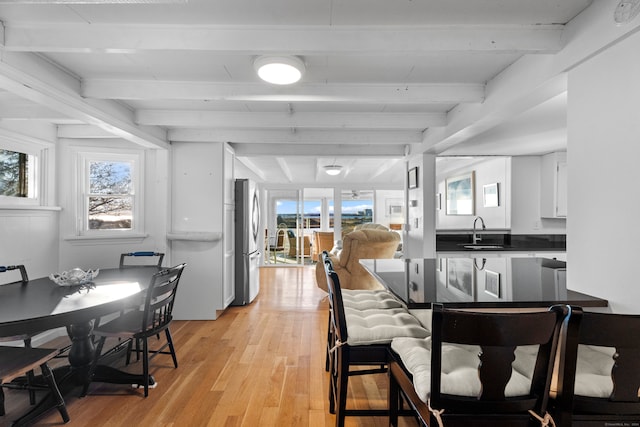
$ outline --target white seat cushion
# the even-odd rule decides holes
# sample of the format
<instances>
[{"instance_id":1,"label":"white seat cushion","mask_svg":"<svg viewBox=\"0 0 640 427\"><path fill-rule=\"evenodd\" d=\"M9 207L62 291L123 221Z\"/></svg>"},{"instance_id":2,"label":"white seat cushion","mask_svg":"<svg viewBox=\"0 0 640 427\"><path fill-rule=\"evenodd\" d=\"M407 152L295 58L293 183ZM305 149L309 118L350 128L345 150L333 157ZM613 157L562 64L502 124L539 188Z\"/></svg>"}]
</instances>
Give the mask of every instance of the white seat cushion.
<instances>
[{"instance_id":1,"label":"white seat cushion","mask_svg":"<svg viewBox=\"0 0 640 427\"><path fill-rule=\"evenodd\" d=\"M391 313L378 310L350 311L348 315L345 308L346 321L348 334L347 344L352 345L388 344L396 337L406 337L425 338L429 335L429 331L422 327L418 320L407 312L399 312Z\"/></svg>"},{"instance_id":2,"label":"white seat cushion","mask_svg":"<svg viewBox=\"0 0 640 427\"><path fill-rule=\"evenodd\" d=\"M578 345L578 352L574 394L582 396L604 398L609 398L613 390L613 383L611 373L614 363L613 357L615 353L615 348L584 345Z\"/></svg>"},{"instance_id":3,"label":"white seat cushion","mask_svg":"<svg viewBox=\"0 0 640 427\"><path fill-rule=\"evenodd\" d=\"M473 346L445 343L442 347L442 365L441 392L447 394L472 397L478 396L481 390L481 384L478 378L478 368L480 361L478 357L481 349L477 346ZM414 387L419 398L426 403L430 393L431 377L431 338L422 339L408 338L395 338L391 343L391 347L399 356L407 370L412 374ZM512 377L507 385L505 392L507 397L527 395L530 390L532 377L538 346L524 346L516 349L516 359L513 363Z\"/></svg>"},{"instance_id":4,"label":"white seat cushion","mask_svg":"<svg viewBox=\"0 0 640 427\"><path fill-rule=\"evenodd\" d=\"M348 307L361 310L385 308L400 308L405 306L389 292L383 290L365 291L355 290L357 291L345 292L348 290L342 290L343 304L345 308Z\"/></svg>"},{"instance_id":5,"label":"white seat cushion","mask_svg":"<svg viewBox=\"0 0 640 427\"><path fill-rule=\"evenodd\" d=\"M345 307L344 310L347 317L351 315L361 316L365 315L366 316L376 314L385 314L390 315L402 313L408 313L407 309L401 308L391 308L371 309L361 310L349 307Z\"/></svg>"}]
</instances>

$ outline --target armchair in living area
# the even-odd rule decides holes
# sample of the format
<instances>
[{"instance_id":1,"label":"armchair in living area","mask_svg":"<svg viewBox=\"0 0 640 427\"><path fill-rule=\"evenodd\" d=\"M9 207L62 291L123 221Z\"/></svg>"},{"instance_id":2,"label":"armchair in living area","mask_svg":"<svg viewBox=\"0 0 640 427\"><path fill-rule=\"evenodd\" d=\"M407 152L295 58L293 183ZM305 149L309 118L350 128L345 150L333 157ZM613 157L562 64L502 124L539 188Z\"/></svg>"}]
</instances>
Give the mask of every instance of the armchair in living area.
<instances>
[{"instance_id":1,"label":"armchair in living area","mask_svg":"<svg viewBox=\"0 0 640 427\"><path fill-rule=\"evenodd\" d=\"M295 232L291 230L287 230L287 238L288 242L287 247L288 247L287 256L292 258L297 256L297 242L300 241L302 242L302 250L300 256L306 257L310 257L311 253L311 243L309 237L305 235L301 237L296 236Z\"/></svg>"},{"instance_id":2,"label":"armchair in living area","mask_svg":"<svg viewBox=\"0 0 640 427\"><path fill-rule=\"evenodd\" d=\"M385 229L366 228L353 231L345 235L342 242L342 250L336 255L331 255L331 261L338 276L343 289L382 289L382 285L360 264L360 259L375 259L394 258L396 251L401 239L397 232ZM316 278L317 286L326 291L328 290L326 278L322 263L316 263Z\"/></svg>"},{"instance_id":3,"label":"armchair in living area","mask_svg":"<svg viewBox=\"0 0 640 427\"><path fill-rule=\"evenodd\" d=\"M312 254L314 260L321 262L320 257L323 251L331 251L334 245L334 231L313 231L313 241L312 245L313 249Z\"/></svg>"}]
</instances>

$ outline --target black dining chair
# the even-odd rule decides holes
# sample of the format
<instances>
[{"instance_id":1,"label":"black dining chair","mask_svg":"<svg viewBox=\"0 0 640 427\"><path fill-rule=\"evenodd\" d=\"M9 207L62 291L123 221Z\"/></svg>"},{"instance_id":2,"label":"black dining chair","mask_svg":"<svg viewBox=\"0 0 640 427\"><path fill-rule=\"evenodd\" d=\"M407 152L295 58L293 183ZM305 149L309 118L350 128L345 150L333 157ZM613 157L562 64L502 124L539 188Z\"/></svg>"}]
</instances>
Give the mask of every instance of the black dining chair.
<instances>
[{"instance_id":1,"label":"black dining chair","mask_svg":"<svg viewBox=\"0 0 640 427\"><path fill-rule=\"evenodd\" d=\"M51 359L55 358L58 353L57 349L34 348L20 347L0 346L0 403L2 403L0 410L0 415L5 416L3 387L9 385L11 381L33 370L39 366L42 372L44 379L53 398L53 404L60 413L62 418L65 423L69 421L69 417L64 400L60 392L53 374L48 364ZM27 414L19 420L19 422L13 425L32 425L34 420Z\"/></svg>"},{"instance_id":2,"label":"black dining chair","mask_svg":"<svg viewBox=\"0 0 640 427\"><path fill-rule=\"evenodd\" d=\"M158 267L162 267L162 263L165 255L166 254L152 251L135 251L137 252L122 253L120 256L119 268L130 267L145 265L154 265ZM150 259L152 262L147 261Z\"/></svg>"},{"instance_id":3,"label":"black dining chair","mask_svg":"<svg viewBox=\"0 0 640 427\"><path fill-rule=\"evenodd\" d=\"M11 265L9 266L0 266L0 273L5 273L18 270L20 274L20 281L23 285L27 285L29 281L28 275L24 265ZM33 335L27 334L23 334L19 335L5 336L0 337L0 342L4 342L23 341L25 347L30 349ZM29 397L31 405L34 405L36 401L35 391L33 389L29 389ZM34 381L34 374L32 370L26 373L29 385ZM4 407L3 404L0 410L4 411ZM18 281L13 281L9 283L15 283Z\"/></svg>"},{"instance_id":4,"label":"black dining chair","mask_svg":"<svg viewBox=\"0 0 640 427\"><path fill-rule=\"evenodd\" d=\"M349 310L345 308L338 275L330 269L330 263L325 263L330 305L330 333L327 340L334 345L329 351L329 411L336 414L336 427L344 427L346 416L380 416L389 414L387 409L359 409L347 407L349 377L363 375L385 373L387 369L389 346L393 338L398 336L420 338L425 338L430 334L418 320L406 311L400 312L390 311L386 314L379 311L372 312L368 310Z\"/></svg>"},{"instance_id":5,"label":"black dining chair","mask_svg":"<svg viewBox=\"0 0 640 427\"><path fill-rule=\"evenodd\" d=\"M183 263L176 266L162 270L154 274L146 291L144 303L139 309L126 312L119 317L95 328L93 332L95 337L99 338L93 362L82 395L86 394L96 366L100 358L119 350L126 342L127 348L127 364L129 363L131 352L142 353L144 386L144 396L147 397L150 385L149 374L149 361L159 354L171 354L175 369L178 365L175 349L169 328L172 318L172 312L180 278L186 265ZM166 342L157 349L149 349L149 337L156 336L165 331ZM101 355L106 339L110 337L125 339L106 353ZM142 350L138 347L142 341ZM135 342L135 350L132 348ZM168 347L169 351L164 350Z\"/></svg>"},{"instance_id":6,"label":"black dining chair","mask_svg":"<svg viewBox=\"0 0 640 427\"><path fill-rule=\"evenodd\" d=\"M560 357L557 393L554 403L554 417L559 427L582 426L638 426L640 421L640 315L585 312L579 307L572 307L574 314L580 321L573 323L573 329L568 328L565 348Z\"/></svg>"},{"instance_id":7,"label":"black dining chair","mask_svg":"<svg viewBox=\"0 0 640 427\"><path fill-rule=\"evenodd\" d=\"M475 312L445 309L439 304L433 304L431 341L421 340L393 339L391 346L389 401L389 426L397 426L399 408L403 399L407 402L422 426L477 426L530 427L534 425L551 426L553 421L548 411L549 391L553 375L555 357L561 329L567 318L568 310L567 306L554 306L549 311L524 313L492 312Z\"/></svg>"}]
</instances>

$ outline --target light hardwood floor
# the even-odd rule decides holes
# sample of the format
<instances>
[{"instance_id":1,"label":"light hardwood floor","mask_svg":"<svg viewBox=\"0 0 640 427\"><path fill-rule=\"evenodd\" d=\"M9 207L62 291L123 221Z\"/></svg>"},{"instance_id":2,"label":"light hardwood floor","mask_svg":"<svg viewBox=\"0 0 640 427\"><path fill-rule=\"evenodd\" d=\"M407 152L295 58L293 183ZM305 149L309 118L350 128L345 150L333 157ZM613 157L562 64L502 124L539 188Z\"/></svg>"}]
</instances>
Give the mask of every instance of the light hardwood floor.
<instances>
[{"instance_id":1,"label":"light hardwood floor","mask_svg":"<svg viewBox=\"0 0 640 427\"><path fill-rule=\"evenodd\" d=\"M229 308L216 321L174 321L171 328L178 354L179 368L174 369L169 356L159 356L153 360L151 368L158 385L145 400L142 392L111 385L92 385L89 396L84 398L68 397L67 404L71 419L67 426L230 426L335 426L335 417L328 412L328 375L324 369L328 303L323 292L316 287L313 267L261 268L261 293L250 306ZM385 407L387 378L382 374L352 378L350 407ZM7 391L7 415L0 418L0 425L5 425L28 406L25 392ZM346 425L352 427L387 426L387 417L347 417ZM36 424L47 426L63 425L57 411L51 411ZM416 425L411 419L404 419L404 426ZM129 369L142 369L138 364L132 364Z\"/></svg>"}]
</instances>

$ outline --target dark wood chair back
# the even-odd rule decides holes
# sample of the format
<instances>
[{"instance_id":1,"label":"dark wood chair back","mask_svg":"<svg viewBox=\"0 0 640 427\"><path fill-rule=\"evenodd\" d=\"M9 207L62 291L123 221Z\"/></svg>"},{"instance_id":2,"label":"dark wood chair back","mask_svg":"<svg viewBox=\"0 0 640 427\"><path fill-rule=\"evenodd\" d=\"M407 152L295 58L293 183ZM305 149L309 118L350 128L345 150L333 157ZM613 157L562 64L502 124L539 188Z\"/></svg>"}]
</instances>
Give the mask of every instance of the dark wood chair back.
<instances>
[{"instance_id":1,"label":"dark wood chair back","mask_svg":"<svg viewBox=\"0 0 640 427\"><path fill-rule=\"evenodd\" d=\"M568 310L566 306L555 306L545 312L517 313L495 313L462 311L445 309L440 305L434 305L433 312L431 366L431 405L435 410L444 409L445 426L455 421L457 415L468 414L475 418L483 414L498 414L501 418L511 415L529 417L530 410L542 418L546 413L554 363L561 327ZM480 395L471 397L445 394L441 391L442 351L443 343L480 346L478 377L481 383ZM505 390L512 374L512 363L515 359L515 351L518 346L538 346L530 389L528 395L505 397Z\"/></svg>"},{"instance_id":2,"label":"dark wood chair back","mask_svg":"<svg viewBox=\"0 0 640 427\"><path fill-rule=\"evenodd\" d=\"M346 321L346 318L338 274L333 269L333 264L327 252L325 251L322 256L326 274L329 294L329 299L331 315L331 328L335 334L334 341L338 341L346 344L348 336Z\"/></svg>"},{"instance_id":3,"label":"dark wood chair back","mask_svg":"<svg viewBox=\"0 0 640 427\"><path fill-rule=\"evenodd\" d=\"M172 312L179 282L186 263L183 263L176 266L162 270L154 275L146 292L144 308L144 313L142 317L141 334L149 336L154 335L167 328L172 320Z\"/></svg>"},{"instance_id":4,"label":"dark wood chair back","mask_svg":"<svg viewBox=\"0 0 640 427\"><path fill-rule=\"evenodd\" d=\"M579 425L601 426L610 425L636 425L640 419L640 400L638 396L640 387L640 315L583 312L579 307L572 307L575 316L579 321L574 322L571 329L567 331L566 347L562 355L558 387L557 407L559 424L564 426ZM613 387L610 395L606 397L592 397L575 394L575 389L578 360L578 345L607 347L615 349L611 354L611 382Z\"/></svg>"},{"instance_id":5,"label":"dark wood chair back","mask_svg":"<svg viewBox=\"0 0 640 427\"><path fill-rule=\"evenodd\" d=\"M337 342L346 343L348 336L345 313L339 281L338 275L332 269L328 273L328 278L329 296L331 299L331 308L333 315L333 327Z\"/></svg>"},{"instance_id":6,"label":"dark wood chair back","mask_svg":"<svg viewBox=\"0 0 640 427\"><path fill-rule=\"evenodd\" d=\"M551 416L547 411L550 389L560 332L569 312L569 306L555 306L546 311L524 313L504 312L476 312L445 309L440 304L433 304L429 378L422 379L431 383L427 401L419 396L414 386L416 380L406 368L400 356L394 353L390 368L389 401L389 425L398 426L400 394L404 396L421 424L427 426L501 426L506 427L542 425L553 425ZM473 354L473 348L459 346L470 345L478 348L477 360L465 356L460 358L462 365L454 380L466 390L456 394L446 394L442 392L443 350ZM521 391L507 392L507 385L515 370L517 350L519 346L533 346L530 353L532 374L530 382L520 382ZM458 375L473 375L466 381ZM481 383L472 387L470 381L477 381ZM447 387L455 386L447 381Z\"/></svg>"},{"instance_id":7,"label":"dark wood chair back","mask_svg":"<svg viewBox=\"0 0 640 427\"><path fill-rule=\"evenodd\" d=\"M29 280L26 270L25 266L23 265L11 265L9 266L0 266L0 273L3 273L14 270L19 270L21 277L21 281L26 284Z\"/></svg>"},{"instance_id":8,"label":"dark wood chair back","mask_svg":"<svg viewBox=\"0 0 640 427\"><path fill-rule=\"evenodd\" d=\"M120 257L119 268L146 265L161 267L165 255L166 254L152 251L135 251L137 252L122 253ZM155 258L153 263L137 261L136 263L129 261L135 259L141 259L142 257Z\"/></svg>"}]
</instances>

